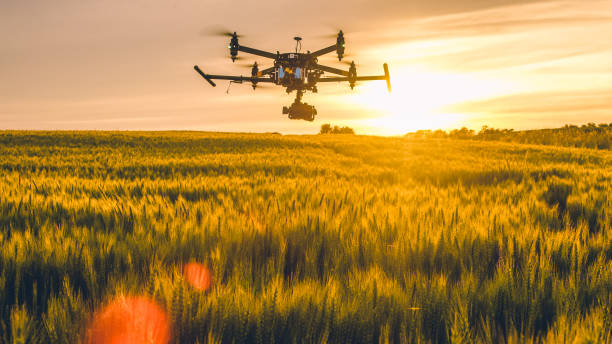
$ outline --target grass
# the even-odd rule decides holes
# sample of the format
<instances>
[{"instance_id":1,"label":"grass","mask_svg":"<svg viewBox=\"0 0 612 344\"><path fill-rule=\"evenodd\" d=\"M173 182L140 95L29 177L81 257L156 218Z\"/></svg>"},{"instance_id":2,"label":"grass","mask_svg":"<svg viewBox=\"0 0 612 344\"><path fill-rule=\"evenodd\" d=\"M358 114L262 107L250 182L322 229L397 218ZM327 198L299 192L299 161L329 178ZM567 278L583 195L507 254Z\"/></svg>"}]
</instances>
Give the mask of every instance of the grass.
<instances>
[{"instance_id":1,"label":"grass","mask_svg":"<svg viewBox=\"0 0 612 344\"><path fill-rule=\"evenodd\" d=\"M612 151L471 140L388 138L336 135L294 136L184 132L39 132L0 131L0 340L9 343L43 342L72 343L80 341L93 312L118 295L144 295L156 301L170 315L173 342L267 343L274 342L349 342L353 343L398 342L466 343L479 342L612 342ZM213 287L205 293L188 286L182 275L182 265L191 261L203 262L213 271Z\"/></svg>"}]
</instances>

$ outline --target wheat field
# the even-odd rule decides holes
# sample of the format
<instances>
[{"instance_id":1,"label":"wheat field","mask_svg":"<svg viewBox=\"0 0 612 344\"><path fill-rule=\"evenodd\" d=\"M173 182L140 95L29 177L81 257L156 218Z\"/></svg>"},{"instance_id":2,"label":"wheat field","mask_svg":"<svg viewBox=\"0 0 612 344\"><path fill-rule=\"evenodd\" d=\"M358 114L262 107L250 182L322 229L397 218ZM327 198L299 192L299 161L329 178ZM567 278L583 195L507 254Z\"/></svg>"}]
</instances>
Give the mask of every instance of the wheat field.
<instances>
[{"instance_id":1,"label":"wheat field","mask_svg":"<svg viewBox=\"0 0 612 344\"><path fill-rule=\"evenodd\" d=\"M190 132L48 132L0 131L0 341L11 343L83 343L93 313L109 301L122 295L139 295L153 301L168 315L172 343L533 343L612 342L612 151L604 150L451 139L388 138L345 135L285 136L273 134L233 134ZM212 272L211 288L201 291L186 282L183 266L190 262L200 262Z\"/></svg>"}]
</instances>

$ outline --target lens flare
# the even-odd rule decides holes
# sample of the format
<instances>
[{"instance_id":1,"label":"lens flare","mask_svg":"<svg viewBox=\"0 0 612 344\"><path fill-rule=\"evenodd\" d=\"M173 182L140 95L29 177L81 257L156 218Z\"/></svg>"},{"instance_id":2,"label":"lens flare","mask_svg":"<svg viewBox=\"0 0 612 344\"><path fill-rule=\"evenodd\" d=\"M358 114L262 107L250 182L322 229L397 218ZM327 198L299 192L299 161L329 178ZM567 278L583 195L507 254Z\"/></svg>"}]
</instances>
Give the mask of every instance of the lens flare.
<instances>
[{"instance_id":1,"label":"lens flare","mask_svg":"<svg viewBox=\"0 0 612 344\"><path fill-rule=\"evenodd\" d=\"M184 275L187 282L193 287L198 290L205 291L211 287L212 283L212 275L209 269L203 265L199 263L194 262L190 262L184 266Z\"/></svg>"},{"instance_id":2,"label":"lens flare","mask_svg":"<svg viewBox=\"0 0 612 344\"><path fill-rule=\"evenodd\" d=\"M144 297L120 297L109 304L95 315L86 333L86 338L84 343L91 344L120 344L134 344L138 343L165 344L169 342L170 338L170 331L168 315L155 303Z\"/></svg>"}]
</instances>

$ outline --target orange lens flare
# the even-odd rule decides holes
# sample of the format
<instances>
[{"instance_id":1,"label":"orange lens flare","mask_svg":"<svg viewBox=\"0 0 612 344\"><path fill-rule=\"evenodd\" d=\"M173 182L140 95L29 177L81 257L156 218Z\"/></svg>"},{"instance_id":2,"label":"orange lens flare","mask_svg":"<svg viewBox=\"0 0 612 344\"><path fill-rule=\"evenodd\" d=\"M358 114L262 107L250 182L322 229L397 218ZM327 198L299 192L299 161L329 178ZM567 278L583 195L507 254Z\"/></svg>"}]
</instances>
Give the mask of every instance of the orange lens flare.
<instances>
[{"instance_id":1,"label":"orange lens flare","mask_svg":"<svg viewBox=\"0 0 612 344\"><path fill-rule=\"evenodd\" d=\"M170 338L170 329L168 316L157 304L144 297L120 297L109 304L95 315L88 329L84 343L91 344L105 344L109 343L114 344L134 344L138 343L165 344L169 342Z\"/></svg>"},{"instance_id":2,"label":"orange lens flare","mask_svg":"<svg viewBox=\"0 0 612 344\"><path fill-rule=\"evenodd\" d=\"M212 275L209 269L203 265L195 262L191 262L184 266L184 275L186 280L190 285L196 289L203 291L210 289L212 282Z\"/></svg>"}]
</instances>

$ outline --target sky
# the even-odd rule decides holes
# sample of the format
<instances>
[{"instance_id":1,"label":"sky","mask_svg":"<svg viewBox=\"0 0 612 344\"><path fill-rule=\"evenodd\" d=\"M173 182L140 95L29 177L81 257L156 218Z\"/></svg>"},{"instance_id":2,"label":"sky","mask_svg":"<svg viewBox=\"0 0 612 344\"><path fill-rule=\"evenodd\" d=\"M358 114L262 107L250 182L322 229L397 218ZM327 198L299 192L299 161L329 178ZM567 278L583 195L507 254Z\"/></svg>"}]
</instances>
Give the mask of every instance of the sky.
<instances>
[{"instance_id":1,"label":"sky","mask_svg":"<svg viewBox=\"0 0 612 344\"><path fill-rule=\"evenodd\" d=\"M567 124L612 123L612 0L478 0L290 1L134 0L130 1L108 0L2 0L0 10L0 129L187 130L299 133L316 133L323 123L352 126L359 134L396 135L420 129L437 129L494 127L521 129L557 127ZM229 60L228 38L208 34L222 27L242 34L240 44L269 51L293 52L295 35L303 36L302 50L314 50L334 44L336 40L324 37L342 29L346 34L347 60L356 62L358 75L383 74L382 63L389 63L393 91L388 94L384 81L362 82L352 92L346 83L319 84L319 94L306 93L303 100L317 107L318 115L314 122L288 120L281 107L292 103L296 93L288 94L280 87L252 90L248 84L230 86L222 80L214 89L192 70L195 63L209 74L250 75L250 69ZM267 59L240 53L244 63L258 62L263 67L271 66ZM319 59L330 66L345 68L332 53Z\"/></svg>"}]
</instances>

